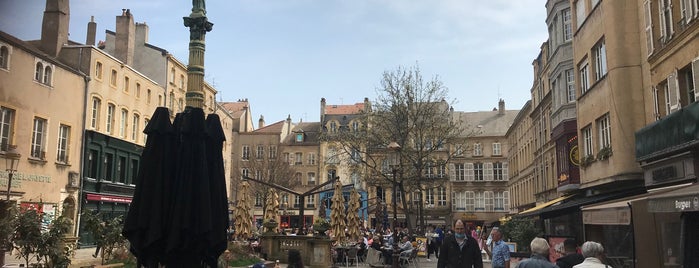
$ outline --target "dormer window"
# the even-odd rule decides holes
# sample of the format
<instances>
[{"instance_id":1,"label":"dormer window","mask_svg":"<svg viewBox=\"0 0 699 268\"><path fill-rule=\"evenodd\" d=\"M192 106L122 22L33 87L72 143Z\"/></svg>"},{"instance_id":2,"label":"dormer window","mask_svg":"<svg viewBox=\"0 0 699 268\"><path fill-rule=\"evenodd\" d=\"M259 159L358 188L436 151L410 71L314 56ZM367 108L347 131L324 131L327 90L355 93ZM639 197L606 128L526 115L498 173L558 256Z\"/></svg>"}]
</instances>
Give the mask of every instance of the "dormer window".
<instances>
[{"instance_id":1,"label":"dormer window","mask_svg":"<svg viewBox=\"0 0 699 268\"><path fill-rule=\"evenodd\" d=\"M331 121L329 125L330 125L330 132L337 132L337 123L335 121Z\"/></svg>"},{"instance_id":2,"label":"dormer window","mask_svg":"<svg viewBox=\"0 0 699 268\"><path fill-rule=\"evenodd\" d=\"M304 141L304 137L303 133L297 133L296 136L296 142L302 142Z\"/></svg>"}]
</instances>

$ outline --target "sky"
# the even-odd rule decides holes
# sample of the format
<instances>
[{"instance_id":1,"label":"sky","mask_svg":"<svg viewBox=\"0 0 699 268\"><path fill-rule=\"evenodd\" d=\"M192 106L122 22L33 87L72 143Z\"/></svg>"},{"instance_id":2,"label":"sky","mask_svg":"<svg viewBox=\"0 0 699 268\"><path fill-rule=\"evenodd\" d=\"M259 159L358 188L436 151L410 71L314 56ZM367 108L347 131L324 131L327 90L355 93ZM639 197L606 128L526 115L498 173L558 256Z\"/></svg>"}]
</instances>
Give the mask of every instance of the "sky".
<instances>
[{"instance_id":1,"label":"sky","mask_svg":"<svg viewBox=\"0 0 699 268\"><path fill-rule=\"evenodd\" d=\"M219 101L249 100L254 122L263 114L268 124L291 117L293 121L316 122L320 120L320 99L325 98L328 105L360 103L365 98L376 99L383 73L403 67L418 66L424 79L438 78L448 89L448 96L457 111L487 111L497 107L498 99L505 99L507 110L519 110L529 98L534 75L532 65L547 37L545 0L246 0L219 0L206 2L208 20L214 23L213 30L206 35L205 80L217 89ZM187 63L189 34L181 19L191 13L192 1L176 0L71 0L70 5L70 40L85 44L87 24L93 15L97 24L97 40L105 40L105 30L115 31L116 17L125 9L130 9L135 21L149 25L149 43L170 52L183 63ZM0 30L24 40L40 40L41 22L46 0L0 0Z\"/></svg>"}]
</instances>

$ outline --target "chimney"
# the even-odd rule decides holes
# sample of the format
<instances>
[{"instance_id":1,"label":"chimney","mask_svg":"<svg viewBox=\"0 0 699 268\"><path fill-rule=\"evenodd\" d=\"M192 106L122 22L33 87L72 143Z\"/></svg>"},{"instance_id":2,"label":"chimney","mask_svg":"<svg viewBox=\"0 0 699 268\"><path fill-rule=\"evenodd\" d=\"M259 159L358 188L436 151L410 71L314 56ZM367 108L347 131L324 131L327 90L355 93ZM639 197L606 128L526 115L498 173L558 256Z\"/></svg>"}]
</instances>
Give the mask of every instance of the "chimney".
<instances>
[{"instance_id":1,"label":"chimney","mask_svg":"<svg viewBox=\"0 0 699 268\"><path fill-rule=\"evenodd\" d=\"M135 37L135 27L133 17L129 9L122 9L122 16L117 16L116 23L116 32L115 57L127 65L133 65Z\"/></svg>"},{"instance_id":2,"label":"chimney","mask_svg":"<svg viewBox=\"0 0 699 268\"><path fill-rule=\"evenodd\" d=\"M55 58L60 52L62 46L68 42L69 12L69 0L47 0L42 24L41 43L41 50Z\"/></svg>"},{"instance_id":3,"label":"chimney","mask_svg":"<svg viewBox=\"0 0 699 268\"><path fill-rule=\"evenodd\" d=\"M264 127L265 127L265 121L263 116L261 115L259 120L258 121L258 129L260 129Z\"/></svg>"},{"instance_id":4,"label":"chimney","mask_svg":"<svg viewBox=\"0 0 699 268\"><path fill-rule=\"evenodd\" d=\"M505 113L505 103L503 99L500 99L498 105L499 103L498 108L498 115L504 115Z\"/></svg>"},{"instance_id":5,"label":"chimney","mask_svg":"<svg viewBox=\"0 0 699 268\"><path fill-rule=\"evenodd\" d=\"M324 97L322 98L321 99L320 115L321 119L320 117L321 124L324 123L325 112L326 100Z\"/></svg>"},{"instance_id":6,"label":"chimney","mask_svg":"<svg viewBox=\"0 0 699 268\"><path fill-rule=\"evenodd\" d=\"M93 46L95 45L96 37L96 23L94 20L94 16L91 16L91 19L87 26L87 30L86 45Z\"/></svg>"},{"instance_id":7,"label":"chimney","mask_svg":"<svg viewBox=\"0 0 699 268\"><path fill-rule=\"evenodd\" d=\"M291 134L292 128L293 128L292 125L292 120L290 116L290 114L289 114L286 120L287 130L286 136L287 135Z\"/></svg>"},{"instance_id":8,"label":"chimney","mask_svg":"<svg viewBox=\"0 0 699 268\"><path fill-rule=\"evenodd\" d=\"M144 45L142 44L148 43L148 39L149 29L148 25L145 23L136 23L136 28L135 32L136 36L135 44L140 45Z\"/></svg>"}]
</instances>

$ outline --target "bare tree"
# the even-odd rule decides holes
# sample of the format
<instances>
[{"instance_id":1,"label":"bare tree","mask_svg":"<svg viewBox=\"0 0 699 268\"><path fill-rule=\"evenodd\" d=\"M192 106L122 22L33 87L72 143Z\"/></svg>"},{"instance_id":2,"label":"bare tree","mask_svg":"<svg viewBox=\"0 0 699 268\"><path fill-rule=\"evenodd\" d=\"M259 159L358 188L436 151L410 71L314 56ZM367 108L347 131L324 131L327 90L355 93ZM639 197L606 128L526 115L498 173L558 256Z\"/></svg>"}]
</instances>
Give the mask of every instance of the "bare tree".
<instances>
[{"instance_id":1,"label":"bare tree","mask_svg":"<svg viewBox=\"0 0 699 268\"><path fill-rule=\"evenodd\" d=\"M324 140L338 143L346 155L361 154L360 158L354 157L353 160L362 164L358 171L365 170L364 177L368 185L383 186L396 186L408 223L408 227L412 230L416 206L421 200L412 204L407 203L406 193L418 192L443 186L448 179L446 168L450 159L466 149L466 138L474 135L459 117L453 115L453 104L455 100L447 101L448 90L436 76L427 81L423 79L419 67L408 68L400 67L396 70L384 72L380 88L377 88L377 97L371 108L364 111L361 118L364 125L359 132L348 130L335 133L327 133L323 136ZM396 142L400 146L399 155L400 165L393 167L389 166L387 145L391 142ZM398 171L394 179L392 171L395 167Z\"/></svg>"},{"instance_id":2,"label":"bare tree","mask_svg":"<svg viewBox=\"0 0 699 268\"><path fill-rule=\"evenodd\" d=\"M301 183L300 178L297 177L295 169L290 164L288 160L280 156L276 156L271 159L268 154L263 157L257 158L251 158L243 163L243 169L247 172L246 176L251 178L291 189ZM251 182L250 185L250 193L252 194L252 198L261 198L261 202L263 211L266 211L267 198L267 193L270 188L272 188L261 183ZM244 175L242 170L238 170L237 172L240 179Z\"/></svg>"}]
</instances>

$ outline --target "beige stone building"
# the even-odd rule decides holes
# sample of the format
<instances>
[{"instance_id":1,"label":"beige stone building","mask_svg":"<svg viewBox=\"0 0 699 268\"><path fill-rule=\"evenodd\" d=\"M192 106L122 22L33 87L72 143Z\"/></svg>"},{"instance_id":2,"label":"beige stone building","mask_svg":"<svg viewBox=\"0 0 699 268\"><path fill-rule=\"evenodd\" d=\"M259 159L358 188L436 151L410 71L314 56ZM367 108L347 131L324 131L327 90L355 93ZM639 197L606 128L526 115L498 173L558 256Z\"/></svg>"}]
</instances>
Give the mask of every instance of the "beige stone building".
<instances>
[{"instance_id":1,"label":"beige stone building","mask_svg":"<svg viewBox=\"0 0 699 268\"><path fill-rule=\"evenodd\" d=\"M509 213L511 196L508 186L510 178L509 163L510 144L506 134L519 112L518 110L506 110L504 100L500 100L497 107L491 111L473 112L454 112L454 116L474 130L473 135L466 136L467 149L462 152L457 151L448 166L449 170L449 185L444 190L437 188L437 205L446 206L448 201L447 195L451 194L451 214L443 224L448 225L460 218L471 227L490 225Z\"/></svg>"},{"instance_id":2,"label":"beige stone building","mask_svg":"<svg viewBox=\"0 0 699 268\"><path fill-rule=\"evenodd\" d=\"M62 26L68 21L59 9L48 9L46 16L56 20L56 24L45 24L41 40L26 42L0 31L0 156L3 165L0 174L0 199L5 200L9 195L11 202L16 202L23 207L32 207L44 212L47 219L63 213L75 220L80 197L79 192L82 144L84 121L83 107L89 79L87 75L61 61L62 49L67 40L67 28ZM8 175L5 159L14 145L20 156L8 193Z\"/></svg>"},{"instance_id":3,"label":"beige stone building","mask_svg":"<svg viewBox=\"0 0 699 268\"><path fill-rule=\"evenodd\" d=\"M527 116L531 113L531 101L527 101L516 116L508 130L505 136L508 142L508 165L510 200L510 213L519 213L531 207L535 204L536 200L534 192L534 178L532 173L533 167L532 163L533 159L532 147L533 135L531 117Z\"/></svg>"},{"instance_id":4,"label":"beige stone building","mask_svg":"<svg viewBox=\"0 0 699 268\"><path fill-rule=\"evenodd\" d=\"M635 159L643 171L643 182L651 194L631 202L634 238L636 267L686 267L696 263L696 251L699 246L697 240L692 238L699 223L699 186L697 182L697 119L696 115L699 110L696 87L699 83L699 38L699 3L695 1L636 1L639 22L636 29L640 34L640 54L642 69L642 92L636 105L644 107L644 117L640 120L643 127L635 132Z\"/></svg>"}]
</instances>

